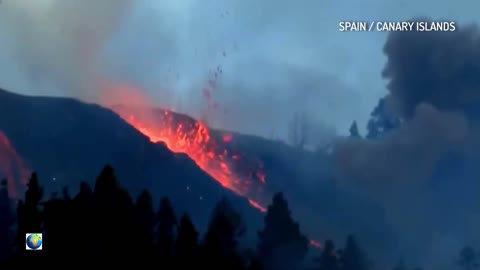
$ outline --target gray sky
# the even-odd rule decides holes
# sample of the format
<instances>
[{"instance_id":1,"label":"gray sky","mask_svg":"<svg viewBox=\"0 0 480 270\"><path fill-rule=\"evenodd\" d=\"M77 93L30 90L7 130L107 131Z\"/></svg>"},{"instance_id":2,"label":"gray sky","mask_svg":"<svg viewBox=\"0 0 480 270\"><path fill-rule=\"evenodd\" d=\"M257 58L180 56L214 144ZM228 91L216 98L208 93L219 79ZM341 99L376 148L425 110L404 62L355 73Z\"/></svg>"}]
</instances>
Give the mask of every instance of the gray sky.
<instances>
[{"instance_id":1,"label":"gray sky","mask_svg":"<svg viewBox=\"0 0 480 270\"><path fill-rule=\"evenodd\" d=\"M222 73L212 97L220 105L212 120L215 126L268 136L273 133L281 137L285 134L286 121L295 111L304 110L320 128L331 127L342 133L346 132L352 120L358 120L362 128L378 98L386 94L384 83L380 75L385 62L382 50L387 33L347 33L338 31L338 22L346 20L405 20L415 16L429 16L434 19L443 18L469 23L478 21L474 1L462 0L453 2L428 0L419 1L379 0L358 1L342 0L263 0L197 0L88 0L84 1L64 0L4 0L0 7L0 86L24 94L74 96L93 100L98 91L94 82L99 78L135 84L146 90L158 105L172 107L199 117L206 106L202 91L211 76L209 72L221 67Z\"/></svg>"}]
</instances>

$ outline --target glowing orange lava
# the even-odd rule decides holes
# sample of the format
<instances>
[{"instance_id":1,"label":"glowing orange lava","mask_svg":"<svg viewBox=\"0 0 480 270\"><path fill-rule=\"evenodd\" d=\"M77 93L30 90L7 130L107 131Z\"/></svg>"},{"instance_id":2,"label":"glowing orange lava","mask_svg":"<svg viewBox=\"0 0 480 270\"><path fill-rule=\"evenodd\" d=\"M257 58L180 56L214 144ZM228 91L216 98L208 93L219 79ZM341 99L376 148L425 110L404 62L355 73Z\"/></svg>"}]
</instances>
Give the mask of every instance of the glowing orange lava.
<instances>
[{"instance_id":1,"label":"glowing orange lava","mask_svg":"<svg viewBox=\"0 0 480 270\"><path fill-rule=\"evenodd\" d=\"M250 164L241 158L238 153L230 153L225 144L230 142L234 137L230 134L225 135L217 139L204 123L185 117L179 120L178 116L167 110L157 110L157 114L153 115L148 109L133 107L111 107L120 116L131 125L145 135L153 142L163 142L173 152L187 154L201 169L207 173L224 187L240 195L247 197L251 205L263 212L265 209L254 197L259 194L252 194L253 189L252 184L257 186L265 184L265 175L259 166ZM240 173L236 172L239 166L248 171Z\"/></svg>"},{"instance_id":2,"label":"glowing orange lava","mask_svg":"<svg viewBox=\"0 0 480 270\"><path fill-rule=\"evenodd\" d=\"M142 91L130 85L122 84L120 85L106 85L110 88L105 98L109 101L109 107L127 122L150 139L153 143L162 142L173 152L186 154L204 171L224 187L248 199L249 204L263 213L267 210L265 206L259 202L262 198L263 186L266 182L266 175L260 163L252 162L244 158L238 153L233 153L228 150L227 144L233 141L233 134L220 135L212 132L204 122L166 110L153 109L154 107L146 97L142 95ZM315 248L320 248L320 243L315 240L310 240L310 245ZM128 106L114 106L112 100Z\"/></svg>"},{"instance_id":3,"label":"glowing orange lava","mask_svg":"<svg viewBox=\"0 0 480 270\"><path fill-rule=\"evenodd\" d=\"M0 176L6 178L8 182L8 193L11 198L15 199L19 199L19 190L18 192L19 184L24 186L28 183L29 175L29 171L23 161L14 148L10 142L7 136L0 130Z\"/></svg>"}]
</instances>

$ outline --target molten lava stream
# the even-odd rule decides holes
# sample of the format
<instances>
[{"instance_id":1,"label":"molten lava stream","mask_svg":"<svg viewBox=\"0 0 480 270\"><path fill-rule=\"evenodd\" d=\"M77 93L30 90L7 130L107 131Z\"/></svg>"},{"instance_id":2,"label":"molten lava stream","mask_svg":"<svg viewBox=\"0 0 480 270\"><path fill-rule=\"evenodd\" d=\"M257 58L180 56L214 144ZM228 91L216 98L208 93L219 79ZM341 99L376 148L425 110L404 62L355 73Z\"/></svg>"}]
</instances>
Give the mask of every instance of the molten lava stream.
<instances>
[{"instance_id":1,"label":"molten lava stream","mask_svg":"<svg viewBox=\"0 0 480 270\"><path fill-rule=\"evenodd\" d=\"M153 143L162 142L173 152L178 153L185 153L204 171L224 187L242 196L246 197L251 205L263 212L267 210L251 196L253 183L260 184L264 184L265 179L264 174L259 168L255 168L253 172L246 172L246 175L256 175L259 181L238 175L229 164L238 165L242 161L237 154L230 154L226 149L224 144L230 142L232 138L231 135L224 136L223 139L218 141L213 138L209 129L206 125L201 122L185 118L180 120L174 117L172 113L168 111L163 111L163 116L153 115L146 115L129 108L113 108L123 119L150 139Z\"/></svg>"},{"instance_id":2,"label":"molten lava stream","mask_svg":"<svg viewBox=\"0 0 480 270\"><path fill-rule=\"evenodd\" d=\"M163 116L159 117L150 113L146 115L144 110L137 110L131 108L119 107L112 109L121 117L131 125L150 139L153 143L164 142L169 149L173 152L186 154L204 171L224 187L238 194L247 198L250 205L263 213L266 212L266 208L252 197L252 191L258 189L250 187L252 184L265 185L265 174L260 166L245 174L252 176L256 176L257 180L252 177L243 177L235 173L233 169L229 164L237 165L243 167L245 161L237 154L229 154L222 143L229 143L232 139L232 135L226 135L221 140L217 141L213 138L209 129L206 125L199 121L191 120L181 120L175 119L172 113L168 111L163 111ZM309 244L314 248L318 248L322 245L317 240L309 240Z\"/></svg>"}]
</instances>

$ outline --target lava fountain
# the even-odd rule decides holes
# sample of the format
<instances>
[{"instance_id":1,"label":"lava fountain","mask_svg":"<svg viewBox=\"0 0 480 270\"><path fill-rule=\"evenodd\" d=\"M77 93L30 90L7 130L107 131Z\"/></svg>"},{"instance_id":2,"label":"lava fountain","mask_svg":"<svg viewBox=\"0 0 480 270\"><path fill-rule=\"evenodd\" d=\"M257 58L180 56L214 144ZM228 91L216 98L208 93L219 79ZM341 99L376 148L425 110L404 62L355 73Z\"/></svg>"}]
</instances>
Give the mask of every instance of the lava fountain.
<instances>
[{"instance_id":1,"label":"lava fountain","mask_svg":"<svg viewBox=\"0 0 480 270\"><path fill-rule=\"evenodd\" d=\"M266 208L262 202L268 201L263 192L263 188L266 183L266 175L260 162L251 161L240 154L233 152L227 147L234 139L232 134L221 134L217 131L212 131L204 122L176 113L171 110L156 109L143 94L141 90L126 84L118 84L116 85L106 85L109 87L104 89L105 98L104 106L108 107L141 133L148 137L152 143L162 142L173 152L186 154L204 171L224 187L247 199L251 206L262 212L266 212ZM310 238L309 245L315 248L321 248L321 243ZM123 105L111 105L113 104L125 104Z\"/></svg>"},{"instance_id":2,"label":"lava fountain","mask_svg":"<svg viewBox=\"0 0 480 270\"><path fill-rule=\"evenodd\" d=\"M212 131L204 122L196 120L187 116L175 113L170 110L156 109L141 95L142 91L127 85L117 85L116 88L111 88L107 91L110 101L120 99L119 103L128 105L117 106L113 105L107 106L115 112L127 122L150 139L153 143L162 142L173 152L186 154L204 171L224 187L246 198L252 206L263 212L267 210L260 201L266 201L262 193L265 182L265 174L260 163L250 161L243 157L240 153L236 153L229 149L228 144L232 142L233 134L222 134Z\"/></svg>"}]
</instances>

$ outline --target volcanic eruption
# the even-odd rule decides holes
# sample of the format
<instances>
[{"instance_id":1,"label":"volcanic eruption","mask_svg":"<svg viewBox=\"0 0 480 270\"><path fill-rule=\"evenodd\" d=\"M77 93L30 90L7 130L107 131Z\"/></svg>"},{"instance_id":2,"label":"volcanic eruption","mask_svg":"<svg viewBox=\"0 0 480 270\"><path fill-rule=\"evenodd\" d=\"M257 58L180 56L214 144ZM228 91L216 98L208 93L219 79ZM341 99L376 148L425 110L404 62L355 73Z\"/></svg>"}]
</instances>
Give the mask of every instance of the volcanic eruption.
<instances>
[{"instance_id":1,"label":"volcanic eruption","mask_svg":"<svg viewBox=\"0 0 480 270\"><path fill-rule=\"evenodd\" d=\"M123 84L109 85L108 89L103 92L109 102L104 102L104 106L108 107L133 127L146 136L154 143L163 143L173 152L186 154L205 172L215 180L223 187L230 190L247 199L251 206L262 212L266 212L266 203L269 199L264 189L266 182L266 175L263 169L262 163L245 157L241 153L233 151L230 145L234 140L234 135L230 133L223 133L209 128L203 121L199 121L188 116L176 113L172 110L157 109L149 101L141 90L131 85ZM310 238L309 243L312 247L319 248L322 243ZM112 104L113 99L120 105Z\"/></svg>"},{"instance_id":2,"label":"volcanic eruption","mask_svg":"<svg viewBox=\"0 0 480 270\"><path fill-rule=\"evenodd\" d=\"M261 163L249 160L227 146L233 141L233 135L229 133L223 134L213 131L203 122L184 115L178 114L171 110L155 109L142 94L141 90L129 85L110 85L107 93L107 100L120 100L121 105L106 105L127 122L150 139L154 143L163 143L173 152L186 154L204 171L224 187L248 199L250 204L261 211L266 212L264 202L268 200L263 192L265 183L265 175Z\"/></svg>"}]
</instances>

